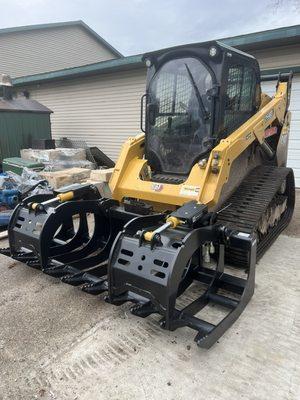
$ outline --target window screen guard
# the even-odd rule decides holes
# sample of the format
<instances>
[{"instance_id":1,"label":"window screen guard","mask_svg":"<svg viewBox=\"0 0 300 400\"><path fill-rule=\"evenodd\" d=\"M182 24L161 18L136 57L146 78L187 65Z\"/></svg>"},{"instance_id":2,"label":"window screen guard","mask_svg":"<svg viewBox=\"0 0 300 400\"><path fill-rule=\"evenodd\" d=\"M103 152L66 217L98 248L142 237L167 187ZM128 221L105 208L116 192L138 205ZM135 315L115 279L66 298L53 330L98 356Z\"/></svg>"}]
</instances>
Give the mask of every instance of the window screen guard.
<instances>
[{"instance_id":1,"label":"window screen guard","mask_svg":"<svg viewBox=\"0 0 300 400\"><path fill-rule=\"evenodd\" d=\"M155 119L147 126L146 147L146 155L150 164L156 171L169 173L184 174L189 173L195 159L208 150L211 131L211 119L206 117L211 112L211 100L207 94L208 90L212 88L212 77L207 67L200 61L194 58L184 58L182 59L175 59L167 62L157 71L149 85L149 96L147 100L156 111Z\"/></svg>"}]
</instances>

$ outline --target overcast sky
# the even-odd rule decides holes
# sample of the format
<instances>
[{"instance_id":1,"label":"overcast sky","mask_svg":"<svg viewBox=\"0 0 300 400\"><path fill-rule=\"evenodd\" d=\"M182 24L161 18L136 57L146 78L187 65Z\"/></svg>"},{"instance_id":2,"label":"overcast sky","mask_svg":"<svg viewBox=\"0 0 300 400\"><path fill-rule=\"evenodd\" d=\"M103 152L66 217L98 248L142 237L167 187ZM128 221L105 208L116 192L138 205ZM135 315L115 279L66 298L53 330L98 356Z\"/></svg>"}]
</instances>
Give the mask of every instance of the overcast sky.
<instances>
[{"instance_id":1,"label":"overcast sky","mask_svg":"<svg viewBox=\"0 0 300 400\"><path fill-rule=\"evenodd\" d=\"M122 53L128 55L184 43L197 42L286 26L300 24L300 0L155 0L25 0L0 0L0 28L43 23L57 22L81 19Z\"/></svg>"}]
</instances>

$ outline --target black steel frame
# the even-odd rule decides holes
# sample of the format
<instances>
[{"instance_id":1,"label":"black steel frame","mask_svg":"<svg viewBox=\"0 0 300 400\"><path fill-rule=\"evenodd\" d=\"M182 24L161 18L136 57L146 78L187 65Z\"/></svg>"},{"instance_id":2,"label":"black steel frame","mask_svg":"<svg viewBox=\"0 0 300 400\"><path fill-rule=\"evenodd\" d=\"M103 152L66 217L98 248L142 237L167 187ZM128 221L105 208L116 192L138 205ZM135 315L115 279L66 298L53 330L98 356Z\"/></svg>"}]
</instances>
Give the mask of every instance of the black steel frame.
<instances>
[{"instance_id":1,"label":"black steel frame","mask_svg":"<svg viewBox=\"0 0 300 400\"><path fill-rule=\"evenodd\" d=\"M256 256L256 240L253 236L228 230L216 225L194 229L190 231L173 232L169 231L161 236L162 246L151 247L147 242L142 242L136 232L142 231L145 226L155 225L159 222L160 216L139 217L128 223L116 239L111 254L108 269L108 292L107 301L117 305L130 301L137 304L132 309L132 313L141 317L146 317L155 312L163 316L160 322L161 327L172 331L180 327L187 326L197 331L195 340L200 347L208 348L212 346L234 322L243 311L254 292L254 287ZM249 268L245 279L235 277L224 270L224 246L229 243L247 252L249 256ZM201 261L187 271L187 265L204 243L213 242L219 246L219 252L217 266L215 270L203 267ZM182 310L176 309L176 300L195 280L206 285L206 292ZM224 319L215 325L194 316L207 305L212 303L220 305L230 310ZM225 290L227 295L218 293L219 290Z\"/></svg>"}]
</instances>

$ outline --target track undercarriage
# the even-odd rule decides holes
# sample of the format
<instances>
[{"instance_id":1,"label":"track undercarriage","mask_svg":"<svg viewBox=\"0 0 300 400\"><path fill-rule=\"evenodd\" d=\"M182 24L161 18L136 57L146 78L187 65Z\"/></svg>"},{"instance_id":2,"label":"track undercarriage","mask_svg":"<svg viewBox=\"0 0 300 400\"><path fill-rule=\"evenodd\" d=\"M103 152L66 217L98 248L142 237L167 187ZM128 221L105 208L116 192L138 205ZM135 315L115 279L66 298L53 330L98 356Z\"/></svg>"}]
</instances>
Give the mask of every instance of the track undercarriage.
<instances>
[{"instance_id":1,"label":"track undercarriage","mask_svg":"<svg viewBox=\"0 0 300 400\"><path fill-rule=\"evenodd\" d=\"M12 257L72 285L81 287L85 292L95 295L106 292L106 300L113 304L120 305L126 302L133 302L132 313L143 318L154 313L161 315L160 327L171 330L186 326L196 331L195 341L199 346L207 348L214 344L239 316L253 295L254 289L256 259L261 257L291 219L294 205L294 183L292 169L261 165L251 172L228 200L223 204L219 213L211 213L193 201L175 211L183 222L181 226L164 228L166 213L143 215L126 211L116 200L100 198L92 186L81 187L76 200L59 203L53 195L34 196L27 199L15 209L9 228L10 249L2 249L2 253ZM223 317L214 323L200 316L207 306L212 310L219 306L225 311ZM180 297L192 288L194 295L187 304L180 304ZM160 232L149 241L145 239L145 232L156 230ZM94 229L88 227L92 217ZM32 204L41 205L33 210ZM232 268L228 266L238 266L244 269Z\"/></svg>"}]
</instances>

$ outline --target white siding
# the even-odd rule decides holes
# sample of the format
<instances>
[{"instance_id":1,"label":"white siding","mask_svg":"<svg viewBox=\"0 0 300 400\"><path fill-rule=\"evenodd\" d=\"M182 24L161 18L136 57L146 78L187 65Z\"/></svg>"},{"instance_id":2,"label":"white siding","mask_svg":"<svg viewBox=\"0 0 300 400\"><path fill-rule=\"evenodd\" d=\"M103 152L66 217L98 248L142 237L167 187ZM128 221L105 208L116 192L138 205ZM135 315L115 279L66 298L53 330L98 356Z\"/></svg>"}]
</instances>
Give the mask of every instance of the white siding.
<instances>
[{"instance_id":1,"label":"white siding","mask_svg":"<svg viewBox=\"0 0 300 400\"><path fill-rule=\"evenodd\" d=\"M57 138L65 136L77 140L84 140L90 145L96 145L115 161L118 157L122 143L130 136L134 136L140 132L140 99L145 90L145 69L138 69L129 71L103 75L99 76L49 84L34 88L28 88L31 96L55 112L51 115L53 137Z\"/></svg>"},{"instance_id":2,"label":"white siding","mask_svg":"<svg viewBox=\"0 0 300 400\"><path fill-rule=\"evenodd\" d=\"M292 167L294 170L296 181L296 186L300 188L300 74L298 74L293 77L291 100L290 105L290 110L292 114L291 128L289 141L288 166ZM263 82L263 91L270 95L274 95L276 82Z\"/></svg>"},{"instance_id":3,"label":"white siding","mask_svg":"<svg viewBox=\"0 0 300 400\"><path fill-rule=\"evenodd\" d=\"M271 69L283 67L283 68L287 67L298 66L300 65L300 44L295 44L297 45L283 46L272 48L266 48L262 50L249 50L249 53L256 57L260 65L261 69Z\"/></svg>"},{"instance_id":4,"label":"white siding","mask_svg":"<svg viewBox=\"0 0 300 400\"><path fill-rule=\"evenodd\" d=\"M40 29L8 33L0 35L0 73L6 73L14 77L24 76L41 73L99 62L117 57L110 50L100 43L82 27L76 26L70 26Z\"/></svg>"}]
</instances>

